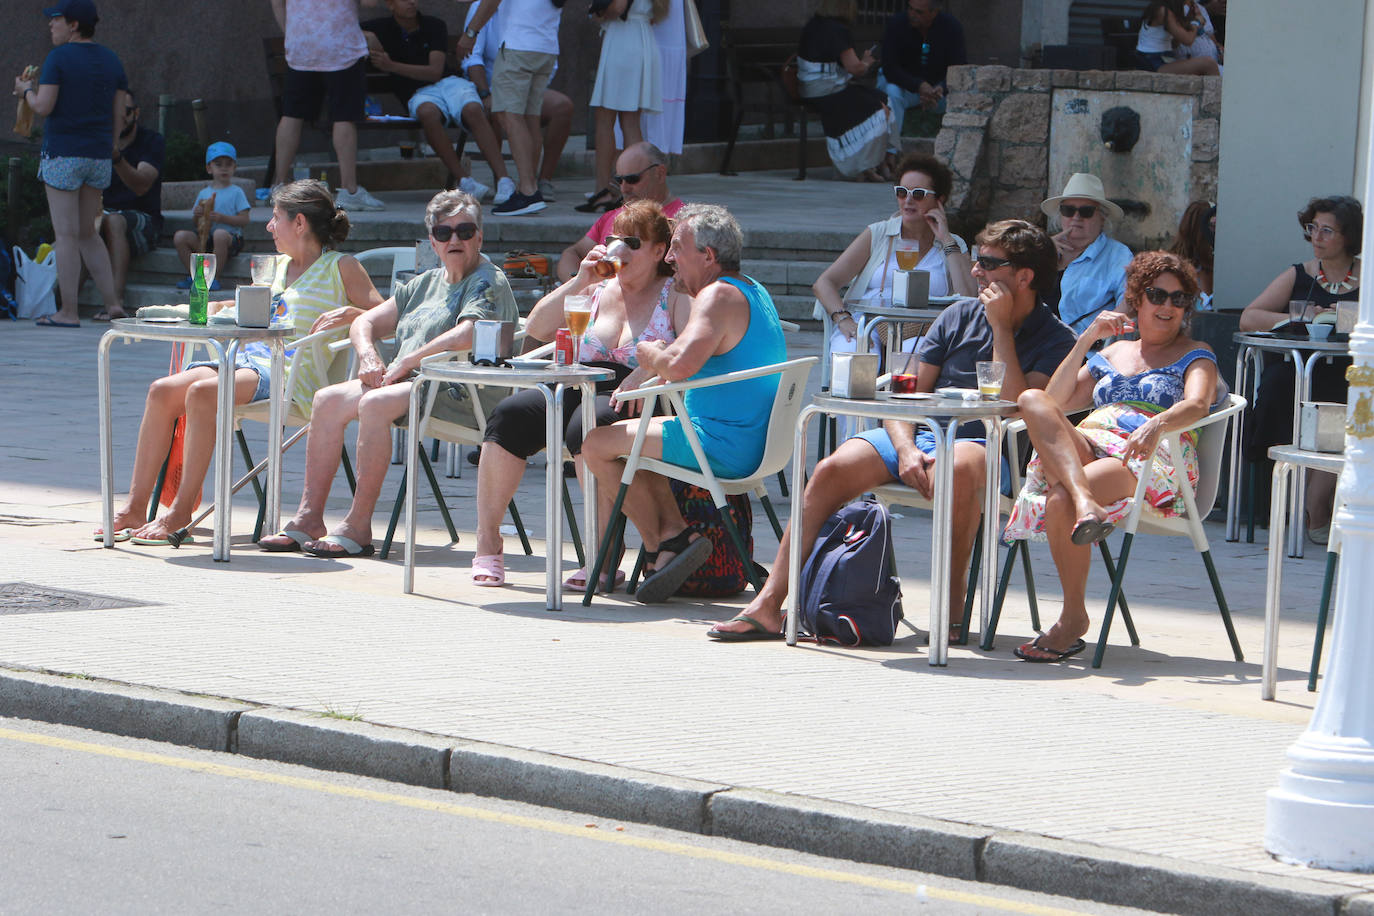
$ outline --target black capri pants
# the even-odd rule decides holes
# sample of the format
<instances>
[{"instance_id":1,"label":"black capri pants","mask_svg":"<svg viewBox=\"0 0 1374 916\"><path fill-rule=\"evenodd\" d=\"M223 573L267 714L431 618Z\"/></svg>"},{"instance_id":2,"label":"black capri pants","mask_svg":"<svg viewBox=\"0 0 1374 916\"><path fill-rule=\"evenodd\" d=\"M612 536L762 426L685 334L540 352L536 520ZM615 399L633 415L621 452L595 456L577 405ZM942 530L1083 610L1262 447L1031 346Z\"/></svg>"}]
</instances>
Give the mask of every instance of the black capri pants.
<instances>
[{"instance_id":1,"label":"black capri pants","mask_svg":"<svg viewBox=\"0 0 1374 916\"><path fill-rule=\"evenodd\" d=\"M546 448L545 422L546 418L546 404L543 393L536 389L522 389L502 400L489 415L483 442L492 442L518 458L527 459ZM597 426L608 425L624 418L609 406L610 396L631 371L629 367L614 362L592 362L586 366L613 370L615 374L611 379L598 383L596 389L595 421ZM570 388L565 391L563 406L564 441L572 455L579 455L584 435L581 410L581 389Z\"/></svg>"}]
</instances>

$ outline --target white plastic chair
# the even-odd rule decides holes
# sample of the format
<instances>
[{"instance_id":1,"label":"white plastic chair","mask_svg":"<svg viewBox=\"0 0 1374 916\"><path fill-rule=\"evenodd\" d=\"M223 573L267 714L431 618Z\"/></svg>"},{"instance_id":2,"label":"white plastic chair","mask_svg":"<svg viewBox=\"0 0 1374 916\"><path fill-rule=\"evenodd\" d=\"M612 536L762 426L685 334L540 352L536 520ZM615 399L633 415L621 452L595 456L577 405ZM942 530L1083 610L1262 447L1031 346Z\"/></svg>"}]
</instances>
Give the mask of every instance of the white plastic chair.
<instances>
[{"instance_id":1,"label":"white plastic chair","mask_svg":"<svg viewBox=\"0 0 1374 916\"><path fill-rule=\"evenodd\" d=\"M646 399L636 436L628 456L619 488L584 596L583 605L589 605L612 545L619 543L625 521L621 509L630 481L642 469L709 490L756 593L762 587L727 501L726 496L751 492L758 496L779 539L783 533L763 482L785 468L791 459L792 438L805 395L806 384L811 369L818 361L816 357L807 357L776 364L699 379L639 388L622 396L625 400ZM780 376L767 427L764 452L757 467L744 477L720 479L713 473L685 406L684 392L773 375ZM661 396L681 420L680 427L697 462L699 471L641 455L656 401Z\"/></svg>"},{"instance_id":2,"label":"white plastic chair","mask_svg":"<svg viewBox=\"0 0 1374 916\"><path fill-rule=\"evenodd\" d=\"M395 287L397 273L402 271L416 269L416 258L414 246L391 246L370 249L352 254L370 274L370 267L388 260L391 265L390 278L386 290L379 290L385 298L390 296Z\"/></svg>"},{"instance_id":3,"label":"white plastic chair","mask_svg":"<svg viewBox=\"0 0 1374 916\"><path fill-rule=\"evenodd\" d=\"M1181 473L1184 466L1181 436L1191 430L1197 433L1198 478L1196 495L1189 486L1182 486L1183 512L1176 517L1167 518L1143 511L1145 504L1144 493L1150 474L1141 473L1129 513L1118 527L1123 533L1122 545L1114 567L1104 541L1100 543L1113 579L1092 664L1095 669L1101 667L1111 623L1120 595L1132 543L1137 533L1182 536L1189 537L1195 549L1201 554L1236 661L1243 661L1243 656L1212 558L1202 522L1214 507L1221 482L1221 466L1228 430L1248 402L1232 392L1221 405L1188 429L1171 431L1163 437L1175 468ZM990 645L999 615L1010 567L1009 563L1004 569L985 645ZM1133 645L1140 645L1133 627L1128 625Z\"/></svg>"}]
</instances>

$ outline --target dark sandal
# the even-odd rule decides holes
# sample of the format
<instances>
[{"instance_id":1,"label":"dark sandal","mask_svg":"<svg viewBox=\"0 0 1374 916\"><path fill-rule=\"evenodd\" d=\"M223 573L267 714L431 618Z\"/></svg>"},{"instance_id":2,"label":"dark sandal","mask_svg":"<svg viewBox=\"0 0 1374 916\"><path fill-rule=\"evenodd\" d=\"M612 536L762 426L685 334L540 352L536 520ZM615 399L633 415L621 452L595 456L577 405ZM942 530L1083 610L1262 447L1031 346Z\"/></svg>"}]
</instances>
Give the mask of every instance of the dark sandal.
<instances>
[{"instance_id":1,"label":"dark sandal","mask_svg":"<svg viewBox=\"0 0 1374 916\"><path fill-rule=\"evenodd\" d=\"M713 544L706 535L689 526L676 536L660 543L657 553L670 553L675 554L665 567L656 570L641 583L635 593L635 597L640 603L651 604L662 603L674 595L685 581L705 563L713 551ZM700 534L695 540L690 539L693 533Z\"/></svg>"}]
</instances>

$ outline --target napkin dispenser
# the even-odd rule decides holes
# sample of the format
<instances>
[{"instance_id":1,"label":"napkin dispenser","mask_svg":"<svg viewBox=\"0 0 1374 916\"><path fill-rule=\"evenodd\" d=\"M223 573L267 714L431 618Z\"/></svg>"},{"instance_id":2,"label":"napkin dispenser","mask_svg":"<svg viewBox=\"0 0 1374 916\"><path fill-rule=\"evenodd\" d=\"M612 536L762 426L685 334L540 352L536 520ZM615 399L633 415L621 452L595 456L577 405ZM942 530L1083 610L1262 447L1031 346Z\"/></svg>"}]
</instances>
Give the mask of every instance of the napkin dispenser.
<instances>
[{"instance_id":1,"label":"napkin dispenser","mask_svg":"<svg viewBox=\"0 0 1374 916\"><path fill-rule=\"evenodd\" d=\"M1358 320L1359 302L1347 300L1336 303L1336 315L1335 332L1339 334L1350 334L1354 329Z\"/></svg>"},{"instance_id":2,"label":"napkin dispenser","mask_svg":"<svg viewBox=\"0 0 1374 916\"><path fill-rule=\"evenodd\" d=\"M485 320L474 321L471 354L471 362L480 365L504 365L513 354L515 323L507 321Z\"/></svg>"},{"instance_id":3,"label":"napkin dispenser","mask_svg":"<svg viewBox=\"0 0 1374 916\"><path fill-rule=\"evenodd\" d=\"M929 303L930 273L924 270L899 271L893 273L893 306L924 309Z\"/></svg>"},{"instance_id":4,"label":"napkin dispenser","mask_svg":"<svg viewBox=\"0 0 1374 916\"><path fill-rule=\"evenodd\" d=\"M271 302L272 290L267 286L255 286L241 285L236 288L235 295L237 322L240 327L265 328L269 326L272 308Z\"/></svg>"},{"instance_id":5,"label":"napkin dispenser","mask_svg":"<svg viewBox=\"0 0 1374 916\"><path fill-rule=\"evenodd\" d=\"M1300 408L1299 447L1304 450L1326 453L1338 453L1344 451L1345 437L1346 404L1337 403L1303 401Z\"/></svg>"},{"instance_id":6,"label":"napkin dispenser","mask_svg":"<svg viewBox=\"0 0 1374 916\"><path fill-rule=\"evenodd\" d=\"M871 399L875 397L878 365L878 353L845 353L832 353L831 394L836 397L855 399Z\"/></svg>"}]
</instances>

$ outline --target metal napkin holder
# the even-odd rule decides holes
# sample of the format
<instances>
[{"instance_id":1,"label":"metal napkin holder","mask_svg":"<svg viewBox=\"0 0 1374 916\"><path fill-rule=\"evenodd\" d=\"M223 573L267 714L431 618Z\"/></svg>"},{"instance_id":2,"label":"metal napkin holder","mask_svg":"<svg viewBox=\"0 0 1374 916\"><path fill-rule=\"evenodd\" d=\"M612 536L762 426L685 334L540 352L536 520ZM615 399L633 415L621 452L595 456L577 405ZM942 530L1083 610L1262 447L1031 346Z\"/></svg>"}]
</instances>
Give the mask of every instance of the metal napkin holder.
<instances>
[{"instance_id":1,"label":"metal napkin holder","mask_svg":"<svg viewBox=\"0 0 1374 916\"><path fill-rule=\"evenodd\" d=\"M470 360L474 365L505 366L514 354L514 343L515 323L509 321L479 320L474 322Z\"/></svg>"}]
</instances>

